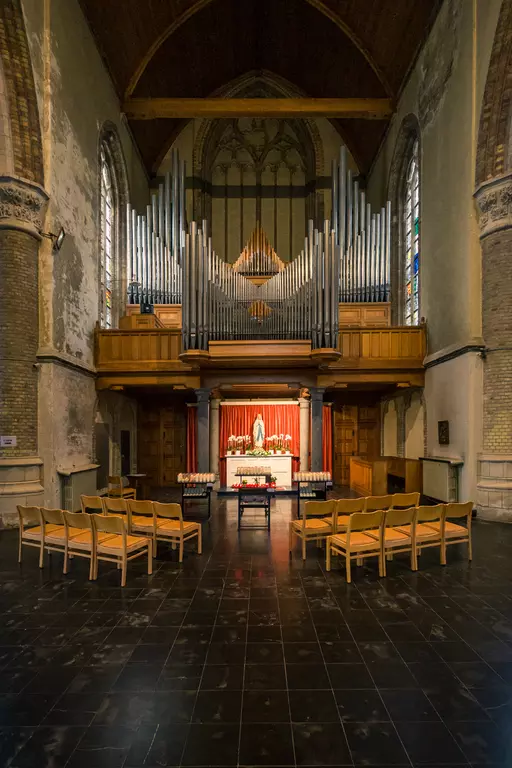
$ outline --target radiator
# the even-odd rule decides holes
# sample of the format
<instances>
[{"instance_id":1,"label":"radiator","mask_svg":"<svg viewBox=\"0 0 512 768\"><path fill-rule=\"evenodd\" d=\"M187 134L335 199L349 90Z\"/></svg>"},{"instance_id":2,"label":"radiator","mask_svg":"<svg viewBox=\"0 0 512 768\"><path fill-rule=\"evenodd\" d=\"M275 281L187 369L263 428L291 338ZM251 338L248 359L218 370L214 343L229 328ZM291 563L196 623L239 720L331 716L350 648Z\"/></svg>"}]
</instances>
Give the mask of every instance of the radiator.
<instances>
[{"instance_id":1,"label":"radiator","mask_svg":"<svg viewBox=\"0 0 512 768\"><path fill-rule=\"evenodd\" d=\"M440 502L457 502L459 498L458 489L458 476L459 468L463 463L460 459L428 458L421 458L423 470L423 495L424 495Z\"/></svg>"},{"instance_id":2,"label":"radiator","mask_svg":"<svg viewBox=\"0 0 512 768\"><path fill-rule=\"evenodd\" d=\"M81 510L81 503L80 499L81 495L97 495L97 474L98 464L91 464L68 468L64 467L56 469L61 479L61 507L66 510L75 512Z\"/></svg>"}]
</instances>

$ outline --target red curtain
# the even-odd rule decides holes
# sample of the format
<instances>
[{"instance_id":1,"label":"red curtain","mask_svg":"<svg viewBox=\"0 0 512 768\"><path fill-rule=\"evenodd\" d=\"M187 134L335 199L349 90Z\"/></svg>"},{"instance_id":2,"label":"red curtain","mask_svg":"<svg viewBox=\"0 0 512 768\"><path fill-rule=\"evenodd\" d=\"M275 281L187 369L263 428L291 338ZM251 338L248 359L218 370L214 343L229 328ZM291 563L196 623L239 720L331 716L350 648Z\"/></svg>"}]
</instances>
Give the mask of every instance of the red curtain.
<instances>
[{"instance_id":1,"label":"red curtain","mask_svg":"<svg viewBox=\"0 0 512 768\"><path fill-rule=\"evenodd\" d=\"M193 406L187 406L187 445L186 462L187 472L197 472L197 408Z\"/></svg>"},{"instance_id":2,"label":"red curtain","mask_svg":"<svg viewBox=\"0 0 512 768\"><path fill-rule=\"evenodd\" d=\"M297 471L299 467L300 433L300 413L299 404L275 404L277 405L248 403L244 405L235 405L223 404L220 409L220 432L219 453L221 458L226 455L228 438L232 435L252 435L253 423L260 412L265 425L265 433L267 437L276 434L289 434L292 438L292 452L295 457L292 461L292 470ZM226 484L226 462L221 460L220 464L221 486Z\"/></svg>"},{"instance_id":3,"label":"red curtain","mask_svg":"<svg viewBox=\"0 0 512 768\"><path fill-rule=\"evenodd\" d=\"M330 471L332 477L332 461L333 457L332 444L332 407L328 405L323 405L323 433L322 438L323 448L322 467L323 471Z\"/></svg>"}]
</instances>

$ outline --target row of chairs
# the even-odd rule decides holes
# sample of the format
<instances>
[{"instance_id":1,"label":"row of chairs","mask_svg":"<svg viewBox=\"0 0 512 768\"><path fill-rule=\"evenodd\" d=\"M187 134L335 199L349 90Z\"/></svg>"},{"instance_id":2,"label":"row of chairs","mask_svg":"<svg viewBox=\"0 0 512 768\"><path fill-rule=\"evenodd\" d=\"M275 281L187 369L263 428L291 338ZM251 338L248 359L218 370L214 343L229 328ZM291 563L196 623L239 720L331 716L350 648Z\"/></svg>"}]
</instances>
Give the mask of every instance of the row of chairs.
<instances>
[{"instance_id":1,"label":"row of chairs","mask_svg":"<svg viewBox=\"0 0 512 768\"><path fill-rule=\"evenodd\" d=\"M43 567L44 551L64 553L63 573L67 575L69 567L69 559L73 557L84 557L90 560L89 579L96 580L98 573L98 561L115 562L121 570L121 587L126 585L127 562L146 554L148 559L148 574L152 574L153 550L152 538L130 535L122 518L116 516L76 513L62 510L18 505L19 525L19 562L22 562L22 546L29 546L38 548L40 552L39 567Z\"/></svg>"},{"instance_id":2,"label":"row of chairs","mask_svg":"<svg viewBox=\"0 0 512 768\"><path fill-rule=\"evenodd\" d=\"M378 557L380 576L386 576L386 559L392 559L394 554L410 552L412 571L418 570L418 556L422 549L429 547L440 547L440 563L446 566L446 554L447 546L453 544L468 544L468 560L472 560L472 546L471 527L473 502L414 507L409 509L394 509L373 511L368 513L358 512L350 515L345 530L326 537L326 569L330 572L332 554L345 556L347 582L351 583L351 563L354 559L359 566L368 557ZM452 519L465 520L465 525L453 523Z\"/></svg>"},{"instance_id":3,"label":"row of chairs","mask_svg":"<svg viewBox=\"0 0 512 768\"><path fill-rule=\"evenodd\" d=\"M418 506L420 494L415 492L413 493L399 493L391 495L322 501L305 502L302 508L302 514L301 519L290 522L289 535L290 553L292 550L294 534L302 540L302 559L306 560L306 545L309 540L319 540L346 528L350 514L358 513L368 513L375 511L393 509L406 509Z\"/></svg>"},{"instance_id":4,"label":"row of chairs","mask_svg":"<svg viewBox=\"0 0 512 768\"><path fill-rule=\"evenodd\" d=\"M180 503L163 503L146 500L140 500L81 495L81 512L91 514L99 514L122 517L125 521L128 533L132 535L146 535L152 538L154 555L156 558L158 541L171 541L173 548L179 546L179 562L183 562L184 544L187 540L198 537L198 554L202 553L202 528L200 522L184 521Z\"/></svg>"}]
</instances>

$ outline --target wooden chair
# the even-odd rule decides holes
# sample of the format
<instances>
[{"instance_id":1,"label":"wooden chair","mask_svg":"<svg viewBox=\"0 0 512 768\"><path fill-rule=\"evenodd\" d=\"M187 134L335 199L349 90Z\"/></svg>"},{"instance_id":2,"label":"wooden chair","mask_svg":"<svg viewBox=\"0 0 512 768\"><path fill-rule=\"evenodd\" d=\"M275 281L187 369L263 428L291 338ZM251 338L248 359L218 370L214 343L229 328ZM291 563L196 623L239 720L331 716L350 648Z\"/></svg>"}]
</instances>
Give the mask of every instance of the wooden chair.
<instances>
[{"instance_id":1,"label":"wooden chair","mask_svg":"<svg viewBox=\"0 0 512 768\"><path fill-rule=\"evenodd\" d=\"M82 513L93 514L103 514L104 510L102 497L96 496L81 495L81 509Z\"/></svg>"},{"instance_id":2,"label":"wooden chair","mask_svg":"<svg viewBox=\"0 0 512 768\"><path fill-rule=\"evenodd\" d=\"M122 476L108 476L108 496L115 498L127 498L136 499L136 489L123 485L123 480Z\"/></svg>"},{"instance_id":3,"label":"wooden chair","mask_svg":"<svg viewBox=\"0 0 512 768\"><path fill-rule=\"evenodd\" d=\"M42 524L43 528L44 548L48 551L53 551L65 554L67 548L68 540L67 530L65 526L63 510L57 509L50 509L42 507L41 510Z\"/></svg>"},{"instance_id":4,"label":"wooden chair","mask_svg":"<svg viewBox=\"0 0 512 768\"><path fill-rule=\"evenodd\" d=\"M433 527L436 531L440 531L441 537L441 564L446 565L446 549L448 545L464 543L468 545L468 560L472 561L472 542L471 531L473 504L471 501L464 503L447 503L444 507L440 522L433 522L429 523L429 527ZM466 518L466 525L464 526L450 522L451 519L462 519Z\"/></svg>"},{"instance_id":5,"label":"wooden chair","mask_svg":"<svg viewBox=\"0 0 512 768\"><path fill-rule=\"evenodd\" d=\"M416 537L416 506L408 509L392 509L385 512L384 517L382 537L383 555L383 575L386 575L386 556L392 556L397 553L410 552L411 560L411 570L415 571L418 569L417 562Z\"/></svg>"},{"instance_id":6,"label":"wooden chair","mask_svg":"<svg viewBox=\"0 0 512 768\"><path fill-rule=\"evenodd\" d=\"M440 527L445 505L440 504L433 506L421 506L416 508L415 532L414 530L416 549L416 566L419 564L417 559L420 554L422 549L432 547L441 547L441 532ZM403 533L410 536L412 535L412 524L403 524L397 527Z\"/></svg>"},{"instance_id":7,"label":"wooden chair","mask_svg":"<svg viewBox=\"0 0 512 768\"><path fill-rule=\"evenodd\" d=\"M44 546L44 533L43 524L40 507L17 505L17 509L19 521L19 541L18 562L22 563L22 545L38 548L40 550L39 563L39 567L43 568Z\"/></svg>"},{"instance_id":8,"label":"wooden chair","mask_svg":"<svg viewBox=\"0 0 512 768\"><path fill-rule=\"evenodd\" d=\"M148 537L133 536L129 534L124 520L116 516L95 515L92 518L93 534L95 550L95 560L94 575L97 579L99 560L116 563L121 569L121 587L126 586L127 563L132 560L147 553L148 561L148 574L152 575L152 539ZM102 536L106 537L102 541Z\"/></svg>"},{"instance_id":9,"label":"wooden chair","mask_svg":"<svg viewBox=\"0 0 512 768\"><path fill-rule=\"evenodd\" d=\"M171 541L173 546L179 545L179 563L183 561L184 542L197 536L198 540L198 554L202 554L202 528L200 522L184 521L181 506L176 503L165 503L153 502L156 524L156 537L157 541Z\"/></svg>"},{"instance_id":10,"label":"wooden chair","mask_svg":"<svg viewBox=\"0 0 512 768\"><path fill-rule=\"evenodd\" d=\"M364 512L366 500L364 497L353 499L338 499L336 502L336 508L334 516L333 533L336 533L341 530L346 530L349 522L350 515L359 512Z\"/></svg>"},{"instance_id":11,"label":"wooden chair","mask_svg":"<svg viewBox=\"0 0 512 768\"><path fill-rule=\"evenodd\" d=\"M346 532L342 533L337 533L327 538L326 551L326 570L331 571L331 557L333 553L345 556L347 582L351 583L351 563L353 559L360 561L369 557L378 557L379 567L379 575L383 576L385 571L382 541L384 512L380 510L369 513L365 512L354 513L350 517Z\"/></svg>"},{"instance_id":12,"label":"wooden chair","mask_svg":"<svg viewBox=\"0 0 512 768\"><path fill-rule=\"evenodd\" d=\"M291 521L289 525L289 551L292 551L294 534L302 540L302 559L306 560L306 542L315 538L318 542L323 538L332 535L334 530L333 526L337 503L335 499L328 501L312 501L304 503L302 509L302 515L301 519Z\"/></svg>"},{"instance_id":13,"label":"wooden chair","mask_svg":"<svg viewBox=\"0 0 512 768\"><path fill-rule=\"evenodd\" d=\"M410 493L397 493L392 495L392 503L390 509L408 509L419 506L420 496L420 492L412 492Z\"/></svg>"},{"instance_id":14,"label":"wooden chair","mask_svg":"<svg viewBox=\"0 0 512 768\"><path fill-rule=\"evenodd\" d=\"M147 501L127 500L128 516L128 531L130 535L135 534L139 534L151 536L153 544L153 556L156 557L157 549L156 533L157 525L157 519L155 514L153 502L148 500Z\"/></svg>"},{"instance_id":15,"label":"wooden chair","mask_svg":"<svg viewBox=\"0 0 512 768\"><path fill-rule=\"evenodd\" d=\"M103 512L105 515L116 516L123 518L128 525L128 504L127 499L121 498L102 497L103 507Z\"/></svg>"},{"instance_id":16,"label":"wooden chair","mask_svg":"<svg viewBox=\"0 0 512 768\"><path fill-rule=\"evenodd\" d=\"M365 505L364 512L384 511L390 508L392 504L392 495L387 495L383 496L374 496L366 497L365 501Z\"/></svg>"},{"instance_id":17,"label":"wooden chair","mask_svg":"<svg viewBox=\"0 0 512 768\"><path fill-rule=\"evenodd\" d=\"M63 573L67 575L68 571L69 558L76 557L82 557L90 560L89 576L89 580L94 580L95 543L92 528L92 516L88 514L64 511L63 516L68 538L67 548L65 552L64 561Z\"/></svg>"}]
</instances>

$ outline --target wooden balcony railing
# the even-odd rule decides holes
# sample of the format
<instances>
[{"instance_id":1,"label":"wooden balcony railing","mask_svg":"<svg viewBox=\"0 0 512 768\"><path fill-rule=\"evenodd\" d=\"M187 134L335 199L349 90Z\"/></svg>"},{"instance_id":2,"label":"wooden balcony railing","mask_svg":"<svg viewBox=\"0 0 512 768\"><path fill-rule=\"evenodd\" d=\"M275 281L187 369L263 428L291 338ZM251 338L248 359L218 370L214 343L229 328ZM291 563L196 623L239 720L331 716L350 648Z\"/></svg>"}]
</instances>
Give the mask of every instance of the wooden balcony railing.
<instances>
[{"instance_id":1,"label":"wooden balcony railing","mask_svg":"<svg viewBox=\"0 0 512 768\"><path fill-rule=\"evenodd\" d=\"M425 327L406 327L343 329L339 332L338 349L341 353L341 359L332 365L336 367L380 368L423 368L423 360L425 356Z\"/></svg>"},{"instance_id":2,"label":"wooden balcony railing","mask_svg":"<svg viewBox=\"0 0 512 768\"><path fill-rule=\"evenodd\" d=\"M181 329L161 328L163 329L149 329L111 330L97 329L96 334L96 366L98 373L111 372L127 372L166 371L189 368L178 359L182 350Z\"/></svg>"}]
</instances>

